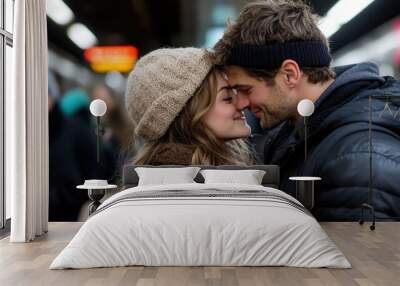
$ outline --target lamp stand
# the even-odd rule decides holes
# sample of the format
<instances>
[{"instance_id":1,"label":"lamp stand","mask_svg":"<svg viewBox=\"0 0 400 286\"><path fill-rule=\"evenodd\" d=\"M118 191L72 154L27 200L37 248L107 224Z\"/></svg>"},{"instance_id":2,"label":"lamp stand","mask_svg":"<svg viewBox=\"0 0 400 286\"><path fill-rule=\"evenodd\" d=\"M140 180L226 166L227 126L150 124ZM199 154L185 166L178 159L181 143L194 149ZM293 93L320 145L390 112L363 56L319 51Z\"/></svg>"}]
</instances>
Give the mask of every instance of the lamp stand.
<instances>
[{"instance_id":1,"label":"lamp stand","mask_svg":"<svg viewBox=\"0 0 400 286\"><path fill-rule=\"evenodd\" d=\"M361 220L360 218L359 223L361 226L364 222L364 209L368 209L371 211L372 215L372 224L370 227L371 231L375 229L375 212L374 208L372 204L372 126L372 105L371 107L372 98L373 97L369 96L369 127L368 132L369 148L369 179L368 202L361 205Z\"/></svg>"},{"instance_id":2,"label":"lamp stand","mask_svg":"<svg viewBox=\"0 0 400 286\"><path fill-rule=\"evenodd\" d=\"M308 137L307 131L308 127L307 126L307 116L302 117L304 118L304 139L305 141L304 160L305 164L307 160L307 135Z\"/></svg>"},{"instance_id":3,"label":"lamp stand","mask_svg":"<svg viewBox=\"0 0 400 286\"><path fill-rule=\"evenodd\" d=\"M97 128L96 134L97 136L97 163L101 162L100 161L100 136L102 132L101 128L100 130L101 122L100 116L96 116Z\"/></svg>"}]
</instances>

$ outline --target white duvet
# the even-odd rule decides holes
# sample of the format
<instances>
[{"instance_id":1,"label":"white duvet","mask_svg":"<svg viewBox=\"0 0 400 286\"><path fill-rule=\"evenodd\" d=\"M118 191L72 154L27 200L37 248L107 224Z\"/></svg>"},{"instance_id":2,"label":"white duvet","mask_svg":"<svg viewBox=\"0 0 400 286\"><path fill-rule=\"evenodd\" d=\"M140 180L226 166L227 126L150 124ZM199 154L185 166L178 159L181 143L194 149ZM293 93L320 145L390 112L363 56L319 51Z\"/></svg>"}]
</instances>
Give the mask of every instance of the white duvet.
<instances>
[{"instance_id":1,"label":"white duvet","mask_svg":"<svg viewBox=\"0 0 400 286\"><path fill-rule=\"evenodd\" d=\"M89 218L72 240L50 265L50 269L103 267L136 265L155 266L281 266L351 268L350 264L314 218L294 205L300 203L285 193L276 189L253 185L225 184L194 184L183 184L137 187L125 190L109 198L99 208L99 212ZM191 191L206 193L210 190L221 192L228 191L243 192L262 191L272 195L272 199L248 197L197 197L183 196L124 200L120 199L139 192L154 191L165 192L170 190ZM285 199L274 199L274 195Z\"/></svg>"}]
</instances>

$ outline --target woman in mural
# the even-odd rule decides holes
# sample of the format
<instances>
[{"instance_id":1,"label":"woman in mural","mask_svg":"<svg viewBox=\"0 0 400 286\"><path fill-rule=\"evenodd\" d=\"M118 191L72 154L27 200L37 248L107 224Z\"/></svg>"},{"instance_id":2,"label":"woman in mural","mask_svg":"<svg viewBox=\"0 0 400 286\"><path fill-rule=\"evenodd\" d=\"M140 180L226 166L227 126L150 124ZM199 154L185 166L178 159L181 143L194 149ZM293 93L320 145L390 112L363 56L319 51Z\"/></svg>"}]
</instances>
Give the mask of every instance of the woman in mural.
<instances>
[{"instance_id":1,"label":"woman in mural","mask_svg":"<svg viewBox=\"0 0 400 286\"><path fill-rule=\"evenodd\" d=\"M246 122L243 111L235 107L235 93L228 85L222 72L213 66L206 50L193 48L177 48L175 49L160 49L152 52L140 59L128 79L126 99L127 109L135 125L135 134L144 139L144 146L138 153L134 160L134 164L150 164L154 165L177 164L183 165L208 164L212 165L233 164L245 165L254 163L254 158L250 149L244 138L250 136L250 129Z\"/></svg>"}]
</instances>

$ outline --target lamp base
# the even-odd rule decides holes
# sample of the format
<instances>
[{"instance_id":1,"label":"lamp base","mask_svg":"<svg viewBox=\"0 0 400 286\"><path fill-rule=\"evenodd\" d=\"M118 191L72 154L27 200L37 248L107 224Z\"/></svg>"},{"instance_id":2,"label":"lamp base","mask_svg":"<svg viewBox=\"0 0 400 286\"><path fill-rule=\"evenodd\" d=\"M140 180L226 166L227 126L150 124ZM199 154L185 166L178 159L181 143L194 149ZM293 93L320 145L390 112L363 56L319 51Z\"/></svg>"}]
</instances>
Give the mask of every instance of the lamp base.
<instances>
[{"instance_id":1,"label":"lamp base","mask_svg":"<svg viewBox=\"0 0 400 286\"><path fill-rule=\"evenodd\" d=\"M100 201L103 197L105 193L105 190L103 189L88 189L88 195L89 197L92 201L90 205L89 206L89 216L94 212L95 212L100 205L101 203Z\"/></svg>"},{"instance_id":2,"label":"lamp base","mask_svg":"<svg viewBox=\"0 0 400 286\"><path fill-rule=\"evenodd\" d=\"M375 211L373 206L369 204L365 203L363 203L361 207L361 220L360 218L359 223L361 226L364 222L364 209L369 209L371 211L372 215L372 225L370 226L370 230L375 230Z\"/></svg>"}]
</instances>

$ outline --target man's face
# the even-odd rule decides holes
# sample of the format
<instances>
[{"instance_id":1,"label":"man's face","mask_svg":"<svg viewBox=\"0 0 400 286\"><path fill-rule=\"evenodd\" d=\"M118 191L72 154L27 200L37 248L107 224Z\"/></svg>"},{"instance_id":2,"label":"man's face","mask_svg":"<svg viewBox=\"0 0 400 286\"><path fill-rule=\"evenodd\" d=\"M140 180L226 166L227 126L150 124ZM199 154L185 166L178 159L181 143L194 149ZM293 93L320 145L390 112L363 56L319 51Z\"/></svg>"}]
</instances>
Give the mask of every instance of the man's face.
<instances>
[{"instance_id":1,"label":"man's face","mask_svg":"<svg viewBox=\"0 0 400 286\"><path fill-rule=\"evenodd\" d=\"M275 84L273 85L268 84L263 80L250 75L242 68L237 66L229 66L225 69L228 76L229 85L237 90L237 98L236 102L238 110L239 109L249 108L260 120L261 128L271 128L288 119L293 117L296 113L297 103L294 96L290 94L290 89L283 84L279 79L279 72L275 79Z\"/></svg>"}]
</instances>

